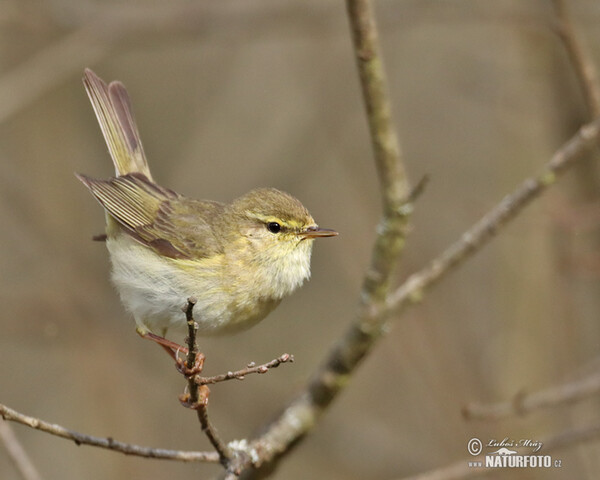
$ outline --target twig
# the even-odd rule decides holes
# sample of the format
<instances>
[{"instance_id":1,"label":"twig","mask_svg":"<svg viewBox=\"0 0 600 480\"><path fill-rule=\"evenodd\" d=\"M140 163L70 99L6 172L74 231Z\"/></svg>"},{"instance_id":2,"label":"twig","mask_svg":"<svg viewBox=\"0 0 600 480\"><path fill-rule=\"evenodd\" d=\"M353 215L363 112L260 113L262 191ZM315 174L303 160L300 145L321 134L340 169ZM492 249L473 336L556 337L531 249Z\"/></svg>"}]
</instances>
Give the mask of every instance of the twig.
<instances>
[{"instance_id":1,"label":"twig","mask_svg":"<svg viewBox=\"0 0 600 480\"><path fill-rule=\"evenodd\" d=\"M383 215L373 249L370 267L365 276L361 298L362 307L367 311L371 303L383 302L388 292L392 275L404 245L411 208L407 203L410 194L408 182L399 144L391 114L392 108L387 89L387 79L380 50L377 28L371 0L347 0L346 4L352 35L355 54L370 133L373 151L381 188Z\"/></svg>"},{"instance_id":2,"label":"twig","mask_svg":"<svg viewBox=\"0 0 600 480\"><path fill-rule=\"evenodd\" d=\"M234 453L230 447L222 441L208 417L208 403L205 401L198 404L196 409L202 430L219 455L219 461L226 469L229 472L236 468L234 466L236 458Z\"/></svg>"},{"instance_id":3,"label":"twig","mask_svg":"<svg viewBox=\"0 0 600 480\"><path fill-rule=\"evenodd\" d=\"M347 5L353 32L355 48L375 152L377 166L383 191L384 215L374 247L372 261L363 286L358 318L332 349L303 392L291 402L279 417L266 428L266 432L252 442L252 448L260 454L260 460L255 466L276 460L307 434L318 418L348 382L348 378L377 342L385 330L392 314L400 313L403 308L422 299L426 289L434 285L460 264L482 248L496 233L548 187L588 149L597 141L600 133L600 120L581 127L577 134L555 153L540 175L526 180L469 230L454 244L426 267L412 276L390 295L388 289L392 272L403 246L411 204L404 203L409 197L406 178L391 125L389 101L386 97L382 63L378 50L376 29L370 2L366 0L356 1L348 0Z\"/></svg>"},{"instance_id":4,"label":"twig","mask_svg":"<svg viewBox=\"0 0 600 480\"><path fill-rule=\"evenodd\" d=\"M378 227L370 264L364 278L357 317L349 331L331 351L323 366L318 370L304 392L286 408L279 418L268 427L266 433L254 441L250 446L261 457L253 466L260 466L272 460L276 460L311 429L317 418L327 407L347 383L348 377L383 333L383 325L379 312L384 308L389 291L393 273L398 264L408 231L408 221L412 210L409 185L391 115L391 104L387 91L387 81L380 49L377 28L371 0L347 0L346 4L352 35L355 55L360 79L375 161L381 187L383 216Z\"/></svg>"},{"instance_id":5,"label":"twig","mask_svg":"<svg viewBox=\"0 0 600 480\"><path fill-rule=\"evenodd\" d=\"M122 453L128 455L159 459L176 460L186 462L206 462L215 463L220 461L217 452L204 452L158 449L120 442L115 440L110 437L96 437L70 430L59 425L50 423L18 412L0 403L0 416L7 421L13 421L44 432L60 437L74 441L77 445L86 445L104 448Z\"/></svg>"},{"instance_id":6,"label":"twig","mask_svg":"<svg viewBox=\"0 0 600 480\"><path fill-rule=\"evenodd\" d=\"M270 369L278 367L280 364L294 361L294 357L286 353L275 359L260 365L256 365L253 363L248 364L246 368L240 370L227 372L226 374L222 374L209 377L196 376L195 382L199 385L204 385L213 384L233 379L243 380L248 374L262 374L267 373Z\"/></svg>"},{"instance_id":7,"label":"twig","mask_svg":"<svg viewBox=\"0 0 600 480\"><path fill-rule=\"evenodd\" d=\"M572 138L565 143L553 156L538 175L527 179L467 231L453 244L427 266L409 277L388 299L385 311L386 315L397 314L407 306L421 301L426 290L434 285L488 243L504 225L514 218L533 200L538 197L550 186L556 182L557 178L580 159L583 153L589 150L597 143L600 136L600 118L581 127Z\"/></svg>"},{"instance_id":8,"label":"twig","mask_svg":"<svg viewBox=\"0 0 600 480\"><path fill-rule=\"evenodd\" d=\"M409 277L400 288L396 290L382 310L373 309L372 313L382 321L388 316L422 299L425 290L442 279L461 263L469 258L486 245L488 241L529 203L555 182L559 175L574 165L584 152L595 144L600 136L600 119L584 126L557 151L539 175L524 182L463 235L461 239L435 259L425 268ZM241 464L243 468L261 465L279 457L311 430L320 415L348 382L348 376L353 371L379 338L362 331L358 324L353 324L341 340L332 349L323 365L316 372L306 389L266 428L264 433L253 440L247 450L251 454ZM48 423L33 417L28 417L0 404L0 413L5 420L11 420L48 433L72 440L77 443L101 447L137 456L185 461L219 462L221 457L215 452L190 452L155 449L118 442L110 438L99 438L68 430L61 426Z\"/></svg>"},{"instance_id":9,"label":"twig","mask_svg":"<svg viewBox=\"0 0 600 480\"><path fill-rule=\"evenodd\" d=\"M193 316L193 309L197 301L194 297L189 297L184 310L188 326L188 336L186 340L188 347L188 352L186 362L186 368L183 372L187 379L188 383L188 394L179 398L184 405L195 410L197 414L202 430L218 454L220 463L229 471L234 461L234 453L220 438L216 430L208 418L208 399L210 392L206 385L200 385L196 380L198 375L202 370L204 360L204 356L199 352L196 340L196 335L198 328Z\"/></svg>"},{"instance_id":10,"label":"twig","mask_svg":"<svg viewBox=\"0 0 600 480\"><path fill-rule=\"evenodd\" d=\"M196 297L189 297L187 303L183 310L185 314L188 327L188 335L186 339L188 353L186 359L186 368L184 372L188 382L188 387L189 397L187 400L190 406L195 406L199 400L199 389L195 381L196 375L203 369L204 356L199 352L196 340L198 325L193 316L193 309L197 302Z\"/></svg>"},{"instance_id":11,"label":"twig","mask_svg":"<svg viewBox=\"0 0 600 480\"><path fill-rule=\"evenodd\" d=\"M414 274L395 292L382 310L372 309L372 316L383 323L393 314L422 299L426 289L442 279L461 263L471 257L486 245L488 241L530 202L556 181L558 175L574 165L583 152L592 147L600 136L600 119L583 127L557 151L539 175L522 183L515 191L504 199L461 237L462 238L422 270ZM324 363L317 371L304 391L288 405L281 415L266 428L266 432L251 443L252 448L259 453L261 459L257 464L278 458L309 431L326 408L348 382L349 375L379 339L361 330L360 326L353 324L346 333L332 349Z\"/></svg>"},{"instance_id":12,"label":"twig","mask_svg":"<svg viewBox=\"0 0 600 480\"><path fill-rule=\"evenodd\" d=\"M23 480L40 480L42 478L25 450L19 441L10 425L6 422L0 422L0 441L5 447L10 459Z\"/></svg>"},{"instance_id":13,"label":"twig","mask_svg":"<svg viewBox=\"0 0 600 480\"><path fill-rule=\"evenodd\" d=\"M498 420L507 417L517 415L524 415L540 409L559 406L564 404L582 400L600 392L600 374L596 374L577 381L567 383L538 392L530 394L519 394L511 401L503 402L489 405L473 404L468 405L463 409L463 413L466 419L489 420Z\"/></svg>"},{"instance_id":14,"label":"twig","mask_svg":"<svg viewBox=\"0 0 600 480\"><path fill-rule=\"evenodd\" d=\"M567 10L564 0L551 0L559 23L557 31L564 45L585 97L591 120L600 116L600 82L597 69L589 54L586 50L577 34Z\"/></svg>"}]
</instances>

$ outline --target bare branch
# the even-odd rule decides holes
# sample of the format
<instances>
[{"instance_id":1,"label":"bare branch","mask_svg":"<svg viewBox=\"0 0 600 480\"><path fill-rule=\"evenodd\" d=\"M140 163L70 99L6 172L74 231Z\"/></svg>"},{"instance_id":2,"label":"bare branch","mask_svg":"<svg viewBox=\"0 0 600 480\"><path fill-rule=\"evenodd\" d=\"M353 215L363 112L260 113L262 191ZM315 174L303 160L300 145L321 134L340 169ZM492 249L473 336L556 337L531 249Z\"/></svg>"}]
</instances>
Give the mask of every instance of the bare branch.
<instances>
[{"instance_id":1,"label":"bare branch","mask_svg":"<svg viewBox=\"0 0 600 480\"><path fill-rule=\"evenodd\" d=\"M409 305L421 301L426 290L438 282L489 242L508 222L514 218L533 200L538 197L550 186L556 182L558 176L574 165L581 156L595 145L600 135L600 120L596 120L581 127L574 136L557 151L539 174L524 181L511 193L467 231L453 244L427 266L407 279L387 300L386 314L397 314Z\"/></svg>"},{"instance_id":2,"label":"bare branch","mask_svg":"<svg viewBox=\"0 0 600 480\"><path fill-rule=\"evenodd\" d=\"M387 80L380 51L378 34L371 0L347 0L346 4L353 38L354 48L374 153L374 157L381 186L383 210L383 217L378 227L370 265L363 282L357 317L349 331L332 350L303 393L288 406L275 422L268 426L265 433L251 443L251 449L259 458L253 464L257 467L278 458L310 430L319 416L347 383L349 373L354 370L382 334L383 321L379 312L383 310L390 287L391 279L403 249L408 229L408 221L412 208L408 181L392 119L391 104L387 91Z\"/></svg>"},{"instance_id":3,"label":"bare branch","mask_svg":"<svg viewBox=\"0 0 600 480\"><path fill-rule=\"evenodd\" d=\"M481 248L530 202L555 182L558 176L576 163L583 153L594 145L600 136L600 119L583 127L557 151L539 175L526 180L462 236L458 241L422 270L409 277L400 288L395 291L383 309L379 310L374 307L371 311L372 318L382 322L381 331L385 328L385 321L389 316L422 299L426 289L437 283L461 263L471 257ZM360 324L355 323L332 349L324 363L314 375L306 389L292 401L279 417L267 427L265 433L252 442L252 448L261 456L258 464L279 457L308 432L328 405L347 384L350 374L375 344L380 336L369 334L371 330L362 330Z\"/></svg>"},{"instance_id":4,"label":"bare branch","mask_svg":"<svg viewBox=\"0 0 600 480\"><path fill-rule=\"evenodd\" d=\"M389 290L390 280L404 245L411 208L406 204L410 194L406 172L392 118L392 109L387 89L387 79L380 51L378 34L371 0L347 0L346 4L352 33L355 55L360 79L375 161L381 187L383 210L383 217L378 228L378 233L372 253L371 264L365 276L361 298L362 306L366 311L370 304L383 301Z\"/></svg>"},{"instance_id":5,"label":"bare branch","mask_svg":"<svg viewBox=\"0 0 600 480\"><path fill-rule=\"evenodd\" d=\"M89 445L104 448L125 454L149 458L175 460L186 462L203 462L216 463L220 461L217 452L204 452L158 449L131 444L120 442L108 437L104 438L100 437L96 437L70 430L56 424L52 424L34 417L28 416L18 412L0 403L0 414L5 421L13 421L35 429L73 441L78 445Z\"/></svg>"},{"instance_id":6,"label":"bare branch","mask_svg":"<svg viewBox=\"0 0 600 480\"><path fill-rule=\"evenodd\" d=\"M199 385L204 385L213 384L233 379L242 380L249 374L262 374L267 373L270 369L278 367L282 363L294 362L294 358L292 355L285 353L279 357L261 365L257 365L253 363L248 364L246 368L240 370L227 372L226 374L222 374L209 377L196 376L195 382Z\"/></svg>"},{"instance_id":7,"label":"bare branch","mask_svg":"<svg viewBox=\"0 0 600 480\"><path fill-rule=\"evenodd\" d=\"M567 383L538 392L526 395L522 393L516 395L512 401L503 402L490 405L472 404L466 406L463 411L464 416L468 419L487 420L497 420L511 416L518 415L524 415L540 409L559 406L564 404L582 400L600 392L600 374L595 374L586 378L572 382Z\"/></svg>"},{"instance_id":8,"label":"bare branch","mask_svg":"<svg viewBox=\"0 0 600 480\"><path fill-rule=\"evenodd\" d=\"M188 383L188 393L180 397L180 400L184 406L196 410L197 414L199 420L203 431L218 454L220 463L228 470L234 458L234 452L220 438L216 430L208 418L208 399L210 392L206 385L200 386L196 379L198 375L202 370L204 361L204 355L199 352L196 339L196 335L198 328L193 316L193 309L197 301L194 297L189 297L187 304L183 309L185 313L188 327L188 336L186 340L188 347L188 352L185 367L181 372L186 376Z\"/></svg>"},{"instance_id":9,"label":"bare branch","mask_svg":"<svg viewBox=\"0 0 600 480\"><path fill-rule=\"evenodd\" d=\"M0 441L5 447L10 459L23 480L40 480L42 478L25 450L15 435L13 430L9 424L5 422L0 422Z\"/></svg>"}]
</instances>

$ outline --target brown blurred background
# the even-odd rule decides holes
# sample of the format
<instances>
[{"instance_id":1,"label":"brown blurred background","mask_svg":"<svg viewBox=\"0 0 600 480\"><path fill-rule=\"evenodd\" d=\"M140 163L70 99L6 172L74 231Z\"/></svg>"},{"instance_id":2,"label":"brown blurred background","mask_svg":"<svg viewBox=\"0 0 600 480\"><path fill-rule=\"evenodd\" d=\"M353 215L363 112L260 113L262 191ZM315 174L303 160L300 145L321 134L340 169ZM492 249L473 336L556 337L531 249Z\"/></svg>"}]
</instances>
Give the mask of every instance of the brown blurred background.
<instances>
[{"instance_id":1,"label":"brown blurred background","mask_svg":"<svg viewBox=\"0 0 600 480\"><path fill-rule=\"evenodd\" d=\"M128 86L154 177L162 184L190 196L227 201L257 186L275 186L299 197L322 226L339 229L341 236L315 245L312 280L257 327L233 337L202 340L207 373L219 373L290 352L297 361L266 374L212 388L211 418L225 439L245 438L271 417L299 390L330 346L351 321L379 215L377 186L343 1L148 1L1 0L0 22L0 401L22 412L87 433L155 447L208 450L194 415L177 403L184 382L160 348L140 339L109 282L108 257L103 245L89 240L103 229L103 212L72 174L77 171L104 178L112 173L111 162L80 79L84 68L91 67L105 80L120 79ZM281 464L273 479L392 479L429 470L468 457L466 445L470 437L544 439L569 428L600 422L595 399L500 422L463 420L460 409L470 401L494 402L584 376L595 369L600 335L599 192L588 173L572 173L508 227L500 237L396 322L309 438ZM583 98L564 50L552 29L554 18L549 1L464 1L382 0L376 3L396 119L412 181L428 173L432 179L413 216L414 227L400 274L404 278L441 251L526 176L535 172L587 117ZM218 466L139 459L81 446L15 425L17 434L45 479L210 478L220 471ZM552 454L564 462L561 470L494 473L505 478L597 478L599 445L590 443ZM575 23L595 59L600 63L597 1L569 2ZM0 479L19 478L0 447Z\"/></svg>"}]
</instances>

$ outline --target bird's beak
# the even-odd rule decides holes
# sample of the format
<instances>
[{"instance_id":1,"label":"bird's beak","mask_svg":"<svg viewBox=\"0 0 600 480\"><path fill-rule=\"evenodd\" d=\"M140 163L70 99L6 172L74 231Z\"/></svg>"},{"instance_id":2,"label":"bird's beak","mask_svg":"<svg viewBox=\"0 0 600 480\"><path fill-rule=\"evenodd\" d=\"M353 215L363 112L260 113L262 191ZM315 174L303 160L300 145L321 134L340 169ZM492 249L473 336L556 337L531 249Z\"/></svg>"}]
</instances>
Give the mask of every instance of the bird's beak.
<instances>
[{"instance_id":1,"label":"bird's beak","mask_svg":"<svg viewBox=\"0 0 600 480\"><path fill-rule=\"evenodd\" d=\"M327 237L337 236L339 232L329 229L321 228L317 226L310 226L297 234L304 239L310 238Z\"/></svg>"}]
</instances>

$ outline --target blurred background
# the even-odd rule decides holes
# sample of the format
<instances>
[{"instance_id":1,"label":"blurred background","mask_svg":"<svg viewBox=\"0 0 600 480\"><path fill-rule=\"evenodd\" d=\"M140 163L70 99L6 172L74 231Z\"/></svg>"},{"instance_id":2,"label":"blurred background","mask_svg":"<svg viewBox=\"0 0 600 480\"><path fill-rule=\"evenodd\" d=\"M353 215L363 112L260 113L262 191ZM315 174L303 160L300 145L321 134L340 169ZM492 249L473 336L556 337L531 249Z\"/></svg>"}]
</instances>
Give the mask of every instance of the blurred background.
<instances>
[{"instance_id":1,"label":"blurred background","mask_svg":"<svg viewBox=\"0 0 600 480\"><path fill-rule=\"evenodd\" d=\"M340 236L315 245L312 280L255 328L235 336L202 340L207 374L221 373L292 352L297 361L266 374L215 386L210 399L211 418L225 440L248 437L299 391L333 342L351 322L380 213L378 189L343 1L148 1L0 0L0 402L28 414L86 433L154 447L209 450L194 414L178 405L184 382L160 348L139 338L109 281L108 257L104 245L90 240L104 229L103 211L72 174L77 171L101 178L112 175L111 161L81 82L84 67L90 67L106 80L121 79L129 90L154 177L164 186L193 197L228 201L257 186L275 186L300 198L321 226L338 229ZM460 410L470 402L493 403L583 377L596 370L600 331L600 206L596 169L588 162L533 204L488 247L427 295L426 301L399 318L310 436L279 467L272 479L391 479L412 475L466 459L468 439L548 438L570 428L600 422L597 399L500 421L465 421ZM422 267L527 176L534 174L588 116L583 97L563 46L554 30L556 19L549 0L452 1L380 0L376 4L397 125L412 183L428 173L432 180L417 206L399 280ZM138 459L69 442L13 424L16 433L45 479L211 478L220 472L220 466ZM597 478L600 446L590 442L552 455L563 460L563 469L493 472L503 478ZM568 2L577 29L598 64L600 5L592 0ZM0 479L19 478L0 446Z\"/></svg>"}]
</instances>

